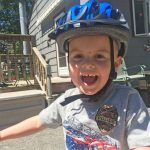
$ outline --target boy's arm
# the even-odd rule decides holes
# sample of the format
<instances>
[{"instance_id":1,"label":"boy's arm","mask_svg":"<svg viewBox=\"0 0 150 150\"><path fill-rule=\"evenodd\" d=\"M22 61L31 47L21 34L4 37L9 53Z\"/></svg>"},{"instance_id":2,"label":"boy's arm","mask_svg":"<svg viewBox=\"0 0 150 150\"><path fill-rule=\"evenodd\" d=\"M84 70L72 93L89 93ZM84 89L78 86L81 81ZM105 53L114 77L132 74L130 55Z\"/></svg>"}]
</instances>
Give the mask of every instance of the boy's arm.
<instances>
[{"instance_id":1,"label":"boy's arm","mask_svg":"<svg viewBox=\"0 0 150 150\"><path fill-rule=\"evenodd\" d=\"M37 132L45 128L42 124L38 116L33 116L35 117L32 117L21 122L15 125L5 129L1 131L0 132L0 141L8 139L16 138L32 134Z\"/></svg>"}]
</instances>

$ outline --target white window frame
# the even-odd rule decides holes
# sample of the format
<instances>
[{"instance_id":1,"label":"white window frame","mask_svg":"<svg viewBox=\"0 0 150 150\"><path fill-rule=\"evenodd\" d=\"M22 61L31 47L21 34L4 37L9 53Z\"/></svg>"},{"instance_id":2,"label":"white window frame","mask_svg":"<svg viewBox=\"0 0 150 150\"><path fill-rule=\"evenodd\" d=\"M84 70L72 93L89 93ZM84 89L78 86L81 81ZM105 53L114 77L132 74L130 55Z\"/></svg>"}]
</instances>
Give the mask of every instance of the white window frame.
<instances>
[{"instance_id":1,"label":"white window frame","mask_svg":"<svg viewBox=\"0 0 150 150\"><path fill-rule=\"evenodd\" d=\"M59 51L57 43L56 44L57 58L58 71L58 75L61 77L68 77L69 76L68 65L68 58L67 60L68 56L68 53L65 53L65 56L62 57L65 57L66 61L66 66L64 67L60 67L59 58L60 58L59 55ZM56 22L60 17L64 15L64 12L63 12L57 16L54 20L54 23L56 27Z\"/></svg>"},{"instance_id":2,"label":"white window frame","mask_svg":"<svg viewBox=\"0 0 150 150\"><path fill-rule=\"evenodd\" d=\"M150 31L147 30L150 30L149 28L150 20L150 0L143 0L144 2L144 24L145 28L144 26L145 30L145 33L139 34L140 33L136 33L136 26L135 11L135 6L134 1L136 0L132 0L132 4L133 8L132 6L133 12L133 16L134 30L134 35L137 36L146 36L150 35L149 31L150 33ZM149 10L147 10L147 4L149 6ZM149 19L147 19L148 17L148 12L149 14Z\"/></svg>"}]
</instances>

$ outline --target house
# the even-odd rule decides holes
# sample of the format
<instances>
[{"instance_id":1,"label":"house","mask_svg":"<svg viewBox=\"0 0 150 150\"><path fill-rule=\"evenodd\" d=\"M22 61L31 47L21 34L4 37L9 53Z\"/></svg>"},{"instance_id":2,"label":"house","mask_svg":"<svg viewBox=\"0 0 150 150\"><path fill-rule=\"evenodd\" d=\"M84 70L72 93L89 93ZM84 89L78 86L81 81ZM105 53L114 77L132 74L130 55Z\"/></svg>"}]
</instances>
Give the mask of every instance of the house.
<instances>
[{"instance_id":1,"label":"house","mask_svg":"<svg viewBox=\"0 0 150 150\"><path fill-rule=\"evenodd\" d=\"M32 35L36 35L36 41L37 47L45 59L51 66L51 71L52 77L68 77L69 75L67 67L68 66L67 61L67 54L62 54L58 49L57 44L53 41L49 42L48 37L50 30L53 26L55 26L56 21L60 18L69 7L75 4L83 4L88 0L36 0L34 4L30 22L29 29L29 33ZM150 72L150 37L149 39L150 33L150 15L149 17L150 11L150 0L118 0L120 1L112 0L106 0L116 7L120 8L125 15L125 18L128 20L131 31L131 37L129 43L128 52L125 58L125 60L127 67L135 66L140 64L141 65L147 65L146 69Z\"/></svg>"}]
</instances>

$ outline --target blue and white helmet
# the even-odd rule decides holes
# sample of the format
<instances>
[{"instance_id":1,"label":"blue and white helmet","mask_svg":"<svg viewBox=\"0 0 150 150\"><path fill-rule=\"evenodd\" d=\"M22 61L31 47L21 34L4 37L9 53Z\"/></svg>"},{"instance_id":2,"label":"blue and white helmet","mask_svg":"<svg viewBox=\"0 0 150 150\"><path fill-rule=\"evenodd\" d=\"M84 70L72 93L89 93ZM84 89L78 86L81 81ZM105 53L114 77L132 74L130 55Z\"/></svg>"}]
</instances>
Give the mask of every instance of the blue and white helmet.
<instances>
[{"instance_id":1,"label":"blue and white helmet","mask_svg":"<svg viewBox=\"0 0 150 150\"><path fill-rule=\"evenodd\" d=\"M68 51L68 47L67 44L70 39L84 35L90 35L105 34L116 40L121 43L120 44L119 56L124 56L126 52L128 40L129 38L129 29L128 24L124 17L124 16L118 9L114 9L110 3L106 2L99 2L96 0L90 0L83 5L76 5L70 8L68 12L66 13L59 19L55 28L51 30L50 35L49 33L49 38L52 39L56 40L57 43L60 51Z\"/></svg>"}]
</instances>

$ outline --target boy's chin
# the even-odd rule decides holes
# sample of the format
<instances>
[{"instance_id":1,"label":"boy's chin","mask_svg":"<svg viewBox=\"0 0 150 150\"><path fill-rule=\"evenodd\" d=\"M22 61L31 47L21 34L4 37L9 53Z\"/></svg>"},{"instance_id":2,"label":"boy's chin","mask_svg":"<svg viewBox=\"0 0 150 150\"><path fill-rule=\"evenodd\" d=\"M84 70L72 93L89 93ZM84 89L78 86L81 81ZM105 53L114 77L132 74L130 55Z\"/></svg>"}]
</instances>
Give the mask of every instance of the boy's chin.
<instances>
[{"instance_id":1,"label":"boy's chin","mask_svg":"<svg viewBox=\"0 0 150 150\"><path fill-rule=\"evenodd\" d=\"M83 94L91 96L89 95L93 95L97 93L99 91L92 90L88 90L80 89Z\"/></svg>"}]
</instances>

